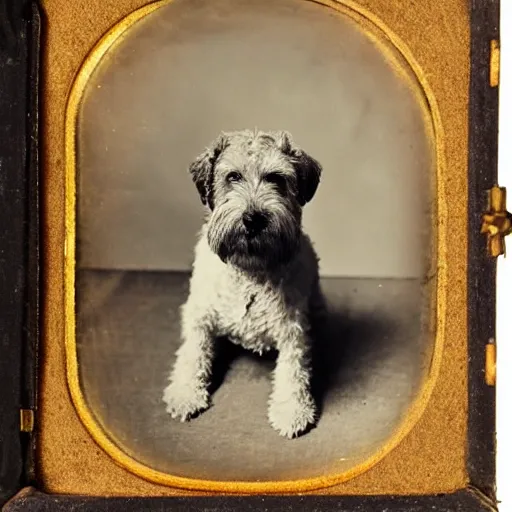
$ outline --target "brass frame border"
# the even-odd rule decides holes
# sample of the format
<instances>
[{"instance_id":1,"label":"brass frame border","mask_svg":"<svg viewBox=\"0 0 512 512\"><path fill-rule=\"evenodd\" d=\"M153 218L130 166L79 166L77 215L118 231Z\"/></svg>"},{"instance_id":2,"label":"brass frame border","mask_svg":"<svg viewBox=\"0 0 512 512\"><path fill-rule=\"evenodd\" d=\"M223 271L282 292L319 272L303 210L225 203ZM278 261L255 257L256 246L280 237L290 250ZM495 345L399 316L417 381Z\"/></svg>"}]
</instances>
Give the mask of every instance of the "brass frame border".
<instances>
[{"instance_id":1,"label":"brass frame border","mask_svg":"<svg viewBox=\"0 0 512 512\"><path fill-rule=\"evenodd\" d=\"M122 467L151 482L172 487L200 491L249 494L306 492L335 485L353 478L370 469L398 446L414 427L424 412L431 396L440 370L445 332L446 298L446 252L447 210L444 179L445 170L444 137L437 103L420 67L406 44L379 19L350 0L307 0L332 8L345 15L360 26L369 26L381 36L382 41L395 47L412 71L424 95L428 112L433 124L436 160L436 191L437 209L434 221L437 244L435 258L436 297L435 314L436 333L430 369L422 389L409 408L406 416L390 438L378 451L361 463L343 473L289 481L221 481L203 480L176 476L153 469L133 459L114 443L99 425L87 405L80 387L76 346L75 300L76 198L76 120L83 92L90 76L102 58L123 33L140 20L173 0L158 0L134 11L125 17L105 34L88 54L75 79L67 103L65 125L65 165L66 169L64 271L65 305L65 337L67 381L73 403L80 419L96 443ZM379 44L384 54L399 70L404 67L374 34L368 33L375 43Z\"/></svg>"}]
</instances>

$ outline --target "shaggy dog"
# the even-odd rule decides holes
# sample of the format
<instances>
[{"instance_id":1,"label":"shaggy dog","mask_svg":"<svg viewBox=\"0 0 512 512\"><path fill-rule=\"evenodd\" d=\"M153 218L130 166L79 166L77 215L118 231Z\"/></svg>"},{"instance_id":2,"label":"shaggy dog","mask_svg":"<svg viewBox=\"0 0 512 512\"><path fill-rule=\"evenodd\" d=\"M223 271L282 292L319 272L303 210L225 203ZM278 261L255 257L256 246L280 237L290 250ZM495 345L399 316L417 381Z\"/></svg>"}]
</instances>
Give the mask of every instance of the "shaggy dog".
<instances>
[{"instance_id":1,"label":"shaggy dog","mask_svg":"<svg viewBox=\"0 0 512 512\"><path fill-rule=\"evenodd\" d=\"M209 387L217 338L226 337L234 343L260 354L270 350L277 350L277 358L268 410L269 422L278 433L289 438L297 437L316 422L316 406L311 393L311 320L324 310L319 284L318 261L310 240L301 229L302 207L313 198L320 180L321 166L317 161L295 145L287 132L263 132L242 131L223 134L190 165L190 173L208 213L197 243L188 299L182 307L182 341L164 398L169 414L184 422L208 407L210 403Z\"/></svg>"}]
</instances>

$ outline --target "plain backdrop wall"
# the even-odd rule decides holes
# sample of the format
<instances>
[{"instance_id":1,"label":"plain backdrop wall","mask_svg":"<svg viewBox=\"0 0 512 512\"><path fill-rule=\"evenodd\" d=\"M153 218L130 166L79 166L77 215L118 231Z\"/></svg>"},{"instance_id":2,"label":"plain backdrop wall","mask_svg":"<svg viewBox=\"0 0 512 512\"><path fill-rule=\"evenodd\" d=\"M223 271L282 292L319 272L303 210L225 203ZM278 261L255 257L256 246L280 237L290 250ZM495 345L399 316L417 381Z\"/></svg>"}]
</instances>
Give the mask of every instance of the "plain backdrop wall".
<instances>
[{"instance_id":1,"label":"plain backdrop wall","mask_svg":"<svg viewBox=\"0 0 512 512\"><path fill-rule=\"evenodd\" d=\"M187 172L188 165L220 131L250 128L290 130L297 143L321 162L325 171L317 195L304 211L304 225L320 254L322 275L377 277L418 277L423 274L429 238L430 182L435 166L430 124L421 107L417 92L355 23L331 9L305 0L176 0L137 23L117 42L92 75L84 96L78 121L79 264L83 267L131 269L189 270L193 247L202 218L202 206Z\"/></svg>"}]
</instances>

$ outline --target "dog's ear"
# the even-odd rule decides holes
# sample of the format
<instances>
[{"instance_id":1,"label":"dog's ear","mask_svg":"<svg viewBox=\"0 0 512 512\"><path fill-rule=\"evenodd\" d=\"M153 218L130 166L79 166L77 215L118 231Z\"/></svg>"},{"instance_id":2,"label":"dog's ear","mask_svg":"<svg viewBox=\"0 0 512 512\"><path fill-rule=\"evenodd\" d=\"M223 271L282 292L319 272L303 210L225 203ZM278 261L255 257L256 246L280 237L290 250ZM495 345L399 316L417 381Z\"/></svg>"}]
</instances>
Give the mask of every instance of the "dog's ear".
<instances>
[{"instance_id":1,"label":"dog's ear","mask_svg":"<svg viewBox=\"0 0 512 512\"><path fill-rule=\"evenodd\" d=\"M282 151L290 157L295 169L297 177L297 200L302 207L311 200L316 192L319 184L322 171L320 163L294 144L291 136L287 131L282 131L275 134L276 142Z\"/></svg>"},{"instance_id":2,"label":"dog's ear","mask_svg":"<svg viewBox=\"0 0 512 512\"><path fill-rule=\"evenodd\" d=\"M213 211L213 182L215 165L220 155L228 145L228 136L223 133L207 148L192 163L189 167L189 171L192 176L192 179L199 193L202 203L209 206Z\"/></svg>"}]
</instances>

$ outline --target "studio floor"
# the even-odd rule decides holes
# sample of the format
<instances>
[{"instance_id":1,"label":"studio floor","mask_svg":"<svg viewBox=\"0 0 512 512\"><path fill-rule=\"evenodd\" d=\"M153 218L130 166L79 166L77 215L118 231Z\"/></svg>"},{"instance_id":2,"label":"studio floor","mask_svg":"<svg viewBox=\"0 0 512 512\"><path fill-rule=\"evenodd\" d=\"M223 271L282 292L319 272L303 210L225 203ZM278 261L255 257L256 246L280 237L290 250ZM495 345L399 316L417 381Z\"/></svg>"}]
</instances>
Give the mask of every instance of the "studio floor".
<instances>
[{"instance_id":1,"label":"studio floor","mask_svg":"<svg viewBox=\"0 0 512 512\"><path fill-rule=\"evenodd\" d=\"M186 424L172 420L165 411L162 395L179 342L179 307L186 299L189 275L185 273L81 270L78 275L77 302L77 347L81 384L86 400L98 422L115 442L135 459L155 469L185 477L216 480L285 480L311 477L345 470L367 457L391 436L420 387L431 357L432 339L422 331L423 292L419 280L325 278L321 282L330 310L327 334L319 344L316 388L321 407L321 416L317 426L304 436L293 440L281 438L268 424L266 412L274 361L257 357L223 344L218 386L213 396L213 407Z\"/></svg>"}]
</instances>

